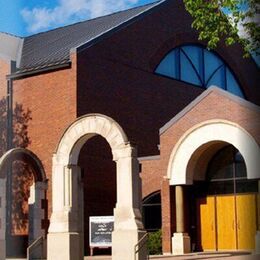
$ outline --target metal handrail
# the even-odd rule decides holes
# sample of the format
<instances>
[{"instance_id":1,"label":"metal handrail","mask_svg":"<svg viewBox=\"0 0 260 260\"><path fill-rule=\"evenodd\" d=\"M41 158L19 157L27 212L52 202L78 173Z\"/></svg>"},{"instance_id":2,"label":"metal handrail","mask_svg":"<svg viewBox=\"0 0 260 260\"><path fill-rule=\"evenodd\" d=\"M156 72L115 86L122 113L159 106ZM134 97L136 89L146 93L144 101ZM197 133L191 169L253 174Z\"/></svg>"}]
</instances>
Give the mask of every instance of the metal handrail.
<instances>
[{"instance_id":1,"label":"metal handrail","mask_svg":"<svg viewBox=\"0 0 260 260\"><path fill-rule=\"evenodd\" d=\"M135 246L134 248L135 260L136 260L136 255L146 244L148 240L149 235L148 231L138 242ZM147 259L149 260L149 252L147 255Z\"/></svg>"},{"instance_id":2,"label":"metal handrail","mask_svg":"<svg viewBox=\"0 0 260 260\"><path fill-rule=\"evenodd\" d=\"M27 260L31 260L30 256L33 251L41 245L42 249L41 258L39 259L43 259L43 248L44 236L41 236L37 238L32 244L28 246L27 251Z\"/></svg>"}]
</instances>

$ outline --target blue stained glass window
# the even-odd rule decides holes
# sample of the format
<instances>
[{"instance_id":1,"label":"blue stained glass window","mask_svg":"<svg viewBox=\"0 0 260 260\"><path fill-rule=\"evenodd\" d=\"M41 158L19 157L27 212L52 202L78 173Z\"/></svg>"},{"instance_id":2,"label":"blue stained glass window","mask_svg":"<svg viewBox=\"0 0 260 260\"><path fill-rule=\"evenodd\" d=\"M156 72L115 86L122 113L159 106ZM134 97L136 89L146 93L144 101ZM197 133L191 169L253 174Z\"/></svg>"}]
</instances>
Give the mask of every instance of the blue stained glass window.
<instances>
[{"instance_id":1,"label":"blue stained glass window","mask_svg":"<svg viewBox=\"0 0 260 260\"><path fill-rule=\"evenodd\" d=\"M232 93L237 93L238 96L243 97L243 94L239 85L233 74L230 70L230 69L226 67L226 72L227 86L227 90Z\"/></svg>"},{"instance_id":2,"label":"blue stained glass window","mask_svg":"<svg viewBox=\"0 0 260 260\"><path fill-rule=\"evenodd\" d=\"M174 49L165 56L157 67L155 71L158 75L159 74L189 83L205 88L207 88L213 85L219 87L232 93L236 95L244 98L243 92L230 68L224 62L221 58L214 53L209 51L201 46L193 45L185 45Z\"/></svg>"},{"instance_id":3,"label":"blue stained glass window","mask_svg":"<svg viewBox=\"0 0 260 260\"><path fill-rule=\"evenodd\" d=\"M199 75L194 65L186 54L186 53L181 52L180 55L181 65L180 63L181 69L180 68L181 74L181 80L197 85L200 85L201 83Z\"/></svg>"},{"instance_id":4,"label":"blue stained glass window","mask_svg":"<svg viewBox=\"0 0 260 260\"><path fill-rule=\"evenodd\" d=\"M209 50L204 50L204 54L205 68L205 81L208 82L210 77L211 77L214 72L219 68L224 65L224 64L221 59L219 59L214 53L207 51Z\"/></svg>"},{"instance_id":5,"label":"blue stained glass window","mask_svg":"<svg viewBox=\"0 0 260 260\"><path fill-rule=\"evenodd\" d=\"M158 73L163 72L162 74L166 76L172 77L175 78L177 77L176 68L177 67L176 60L176 51L171 51L161 62L157 68L158 72Z\"/></svg>"},{"instance_id":6,"label":"blue stained glass window","mask_svg":"<svg viewBox=\"0 0 260 260\"><path fill-rule=\"evenodd\" d=\"M208 87L214 85L220 87L224 89L226 89L225 72L225 68L226 67L223 66L219 67L216 71L212 73L208 80L206 87Z\"/></svg>"}]
</instances>

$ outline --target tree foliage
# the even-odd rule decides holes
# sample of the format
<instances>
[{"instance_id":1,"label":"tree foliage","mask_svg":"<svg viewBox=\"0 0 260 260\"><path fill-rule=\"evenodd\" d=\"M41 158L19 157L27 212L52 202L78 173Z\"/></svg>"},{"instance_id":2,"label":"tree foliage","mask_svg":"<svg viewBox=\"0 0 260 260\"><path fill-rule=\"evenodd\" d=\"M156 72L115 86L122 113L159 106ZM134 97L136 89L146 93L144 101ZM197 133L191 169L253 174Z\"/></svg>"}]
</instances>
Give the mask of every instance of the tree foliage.
<instances>
[{"instance_id":1,"label":"tree foliage","mask_svg":"<svg viewBox=\"0 0 260 260\"><path fill-rule=\"evenodd\" d=\"M220 39L224 39L226 45L231 45L235 43L241 43L244 49L245 56L249 56L251 52L259 56L259 50L260 46L259 41L260 36L259 21L260 0L184 0L185 7L194 20L191 26L199 31L199 40L203 40L207 41L209 50L217 47Z\"/></svg>"}]
</instances>

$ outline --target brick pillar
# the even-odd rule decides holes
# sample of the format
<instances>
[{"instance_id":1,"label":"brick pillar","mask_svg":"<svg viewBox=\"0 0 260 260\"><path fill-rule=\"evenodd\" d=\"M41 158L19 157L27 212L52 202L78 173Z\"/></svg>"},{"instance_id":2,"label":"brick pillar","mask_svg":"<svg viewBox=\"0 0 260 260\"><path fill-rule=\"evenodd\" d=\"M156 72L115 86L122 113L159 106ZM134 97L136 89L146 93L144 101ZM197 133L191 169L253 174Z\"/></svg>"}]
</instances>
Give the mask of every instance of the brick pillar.
<instances>
[{"instance_id":1,"label":"brick pillar","mask_svg":"<svg viewBox=\"0 0 260 260\"><path fill-rule=\"evenodd\" d=\"M163 254L171 254L171 236L172 238L171 229L171 206L170 187L169 180L165 176L162 182L161 193L162 218L162 246Z\"/></svg>"},{"instance_id":2,"label":"brick pillar","mask_svg":"<svg viewBox=\"0 0 260 260\"><path fill-rule=\"evenodd\" d=\"M42 226L42 222L44 221L45 215L45 209L42 208L42 201L45 200L45 192L47 189L47 183L43 182L35 182L30 188L30 196L28 201L29 207L29 245L32 243L41 236L45 236L45 230Z\"/></svg>"}]
</instances>

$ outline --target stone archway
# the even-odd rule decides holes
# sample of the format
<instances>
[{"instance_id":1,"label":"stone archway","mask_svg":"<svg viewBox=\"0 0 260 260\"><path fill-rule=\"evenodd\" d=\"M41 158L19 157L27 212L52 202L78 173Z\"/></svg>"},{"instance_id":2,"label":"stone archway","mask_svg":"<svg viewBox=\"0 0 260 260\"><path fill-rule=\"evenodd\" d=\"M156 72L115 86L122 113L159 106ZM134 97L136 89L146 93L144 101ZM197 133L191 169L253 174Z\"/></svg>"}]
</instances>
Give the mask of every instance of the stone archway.
<instances>
[{"instance_id":1,"label":"stone archway","mask_svg":"<svg viewBox=\"0 0 260 260\"><path fill-rule=\"evenodd\" d=\"M42 226L42 223L45 217L45 213L42 207L42 200L46 200L47 181L43 166L41 162L37 156L31 151L27 149L23 148L13 148L5 153L0 159L0 224L0 259L5 259L6 249L6 179L5 172L7 163L17 156L21 156L25 159L29 161L32 166L35 170L34 183L30 188L30 195L28 203L29 205L29 232L28 239L29 245L35 240L41 236L45 236L45 230Z\"/></svg>"},{"instance_id":2,"label":"stone archway","mask_svg":"<svg viewBox=\"0 0 260 260\"><path fill-rule=\"evenodd\" d=\"M115 222L112 237L112 256L114 260L131 259L135 259L134 247L144 234L140 211L141 195L141 188L139 174L139 168L136 149L129 143L126 135L120 126L112 119L106 116L99 114L89 114L78 119L65 131L58 145L56 152L53 157L52 191L53 205L53 211L51 217L48 238L48 244L47 251L49 260L56 260L60 259L64 260L83 259L82 216L82 196L83 192L80 184L81 180L81 172L77 164L80 151L85 142L95 135L101 135L109 144L112 151L113 159L116 163L117 167L117 202L114 211ZM138 253L136 259L144 259L145 250Z\"/></svg>"},{"instance_id":3,"label":"stone archway","mask_svg":"<svg viewBox=\"0 0 260 260\"><path fill-rule=\"evenodd\" d=\"M253 137L244 129L238 125L228 121L222 120L210 120L195 126L184 134L180 139L172 151L168 165L167 174L170 185L176 185L175 189L176 193L176 211L177 233L175 233L172 239L172 249L174 254L185 253L190 251L189 246L190 242L188 234L184 233L184 216L183 185L188 185L193 184L194 176L198 177L196 171L198 164L202 162L201 157L204 157L204 164L199 165L200 171L205 171L205 161L209 160L214 153L214 149L218 149L225 144L233 145L241 154L244 159L246 167L248 179L260 179L260 147ZM256 248L260 240L260 234L257 230L256 239Z\"/></svg>"},{"instance_id":4,"label":"stone archway","mask_svg":"<svg viewBox=\"0 0 260 260\"><path fill-rule=\"evenodd\" d=\"M247 169L248 179L255 179L260 178L260 163L259 159L260 155L260 147L251 135L245 130L239 126L231 122L222 120L213 120L211 121L207 121L195 126L184 134L172 151L168 165L167 175L170 180L170 185L179 185L192 184L194 172L187 170L191 158L199 148L213 142L224 142L232 145L238 149L244 158Z\"/></svg>"}]
</instances>

